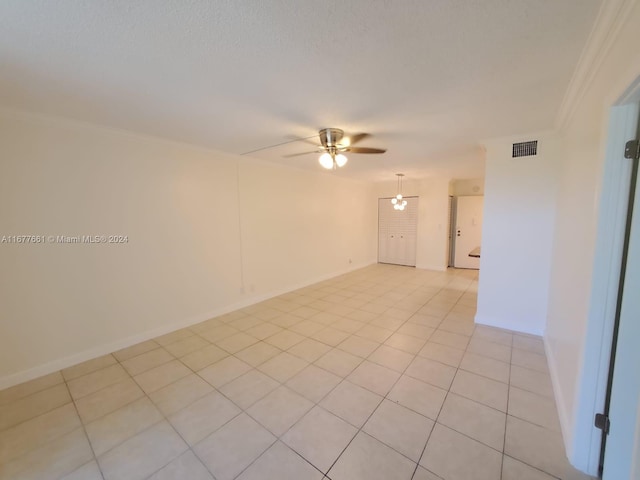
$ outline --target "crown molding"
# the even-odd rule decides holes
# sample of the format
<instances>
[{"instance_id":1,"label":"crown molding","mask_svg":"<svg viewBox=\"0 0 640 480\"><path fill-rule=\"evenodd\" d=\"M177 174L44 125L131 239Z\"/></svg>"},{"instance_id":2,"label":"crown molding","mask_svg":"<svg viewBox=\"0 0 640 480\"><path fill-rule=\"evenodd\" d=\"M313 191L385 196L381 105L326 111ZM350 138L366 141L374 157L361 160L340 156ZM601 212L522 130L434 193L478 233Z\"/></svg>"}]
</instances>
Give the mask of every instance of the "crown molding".
<instances>
[{"instance_id":1,"label":"crown molding","mask_svg":"<svg viewBox=\"0 0 640 480\"><path fill-rule=\"evenodd\" d=\"M632 8L637 4L638 0L603 0L602 4L594 25L591 31L573 74L556 117L556 129L562 129L567 126L573 117L577 108L614 43Z\"/></svg>"}]
</instances>

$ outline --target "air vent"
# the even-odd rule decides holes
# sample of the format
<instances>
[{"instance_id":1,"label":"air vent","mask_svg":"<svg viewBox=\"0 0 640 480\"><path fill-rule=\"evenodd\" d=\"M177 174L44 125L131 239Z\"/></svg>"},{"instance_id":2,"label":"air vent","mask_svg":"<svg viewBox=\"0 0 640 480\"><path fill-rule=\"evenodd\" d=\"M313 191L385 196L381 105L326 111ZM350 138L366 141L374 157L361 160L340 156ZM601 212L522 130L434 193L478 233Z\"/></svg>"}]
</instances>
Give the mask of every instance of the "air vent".
<instances>
[{"instance_id":1,"label":"air vent","mask_svg":"<svg viewBox=\"0 0 640 480\"><path fill-rule=\"evenodd\" d=\"M516 143L513 144L512 149L512 158L528 156L535 156L537 153L537 140L535 141L531 141Z\"/></svg>"}]
</instances>

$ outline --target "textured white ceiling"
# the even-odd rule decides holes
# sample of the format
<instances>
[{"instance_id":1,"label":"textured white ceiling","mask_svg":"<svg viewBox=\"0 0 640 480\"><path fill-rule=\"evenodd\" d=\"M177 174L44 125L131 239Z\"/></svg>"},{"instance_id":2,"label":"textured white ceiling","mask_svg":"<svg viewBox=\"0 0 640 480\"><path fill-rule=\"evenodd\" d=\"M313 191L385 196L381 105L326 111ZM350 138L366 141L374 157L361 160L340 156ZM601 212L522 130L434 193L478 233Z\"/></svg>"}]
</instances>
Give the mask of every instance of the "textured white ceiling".
<instances>
[{"instance_id":1,"label":"textured white ceiling","mask_svg":"<svg viewBox=\"0 0 640 480\"><path fill-rule=\"evenodd\" d=\"M550 129L564 93L596 15L601 0L178 0L119 0L101 1L1 0L0 5L0 105L74 118L240 154L290 140L292 136L307 137L322 127L337 127L349 132L369 132L374 136L360 145L388 148L385 155L351 155L348 165L336 174L376 180L392 178L397 170L414 177L439 174L462 178L483 175L484 166L480 139ZM281 155L308 150L308 145L299 142L254 153L257 158L320 171L316 154L284 160Z\"/></svg>"}]
</instances>

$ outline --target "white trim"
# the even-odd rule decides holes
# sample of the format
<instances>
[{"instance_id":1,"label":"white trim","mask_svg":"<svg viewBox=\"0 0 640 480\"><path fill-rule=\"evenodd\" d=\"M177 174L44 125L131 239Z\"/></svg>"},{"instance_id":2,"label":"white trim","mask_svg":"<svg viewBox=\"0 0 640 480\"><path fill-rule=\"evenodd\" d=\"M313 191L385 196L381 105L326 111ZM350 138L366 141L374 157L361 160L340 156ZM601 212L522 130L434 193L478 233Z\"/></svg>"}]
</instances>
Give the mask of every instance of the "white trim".
<instances>
[{"instance_id":1,"label":"white trim","mask_svg":"<svg viewBox=\"0 0 640 480\"><path fill-rule=\"evenodd\" d=\"M621 261L631 168L631 163L623 158L623 144L635 134L638 112L638 104L611 107L610 114L599 208L597 233L588 320L585 340L582 353L582 371L575 397L575 422L571 444L565 445L569 459L576 468L594 475L598 474L601 432L593 426L593 416L603 410L606 388ZM556 397L560 417L566 416L567 406L566 399ZM551 359L554 351L549 346L548 355ZM555 374L555 368L551 368L552 378ZM565 435L565 439L572 438ZM556 364L550 361L551 366Z\"/></svg>"},{"instance_id":2,"label":"white trim","mask_svg":"<svg viewBox=\"0 0 640 480\"><path fill-rule=\"evenodd\" d=\"M416 265L415 268L434 271L445 272L447 271L447 267L441 264L442 265L425 265L419 264L421 265Z\"/></svg>"},{"instance_id":3,"label":"white trim","mask_svg":"<svg viewBox=\"0 0 640 480\"><path fill-rule=\"evenodd\" d=\"M168 333L200 323L207 320L257 303L328 279L333 278L370 265L376 264L376 261L369 261L332 273L321 275L313 279L307 280L264 294L255 296L233 304L219 307L208 312L167 325L140 333L135 335L102 345L25 370L0 378L0 390L46 375L77 364L157 337Z\"/></svg>"},{"instance_id":4,"label":"white trim","mask_svg":"<svg viewBox=\"0 0 640 480\"><path fill-rule=\"evenodd\" d=\"M560 385L560 381L556 369L550 367L556 365L555 355L546 337L544 337L543 342L549 368L553 392L557 407L558 414L563 440L569 438L572 430L572 425L571 420L567 413L566 402L562 394L563 390ZM569 457L569 451L566 449L567 456Z\"/></svg>"},{"instance_id":5,"label":"white trim","mask_svg":"<svg viewBox=\"0 0 640 480\"><path fill-rule=\"evenodd\" d=\"M556 127L560 129L566 126L572 119L578 106L600 68L628 17L628 14L638 0L605 0L602 4L599 12L565 94L556 118Z\"/></svg>"},{"instance_id":6,"label":"white trim","mask_svg":"<svg viewBox=\"0 0 640 480\"><path fill-rule=\"evenodd\" d=\"M532 335L541 336L545 333L540 329L521 329L515 330L512 322L499 320L495 318L490 317L483 315L476 314L474 318L475 323L477 324L489 326L499 328L506 330L529 334ZM543 325L547 323L544 321L542 322L534 322L537 324ZM534 323L532 322L527 322L527 324Z\"/></svg>"},{"instance_id":7,"label":"white trim","mask_svg":"<svg viewBox=\"0 0 640 480\"><path fill-rule=\"evenodd\" d=\"M638 71L638 74L634 81L631 84L618 99L618 101L614 104L619 105L625 105L631 103L636 103L640 102L640 71Z\"/></svg>"}]
</instances>

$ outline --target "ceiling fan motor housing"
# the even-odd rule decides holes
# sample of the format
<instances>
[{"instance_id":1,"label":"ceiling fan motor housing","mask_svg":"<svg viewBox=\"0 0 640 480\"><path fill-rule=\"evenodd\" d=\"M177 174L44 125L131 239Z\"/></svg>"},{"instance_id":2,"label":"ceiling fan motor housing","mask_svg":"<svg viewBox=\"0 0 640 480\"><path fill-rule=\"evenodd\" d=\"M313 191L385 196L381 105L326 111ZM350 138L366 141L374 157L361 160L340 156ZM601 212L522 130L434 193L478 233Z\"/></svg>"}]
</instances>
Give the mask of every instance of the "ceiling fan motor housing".
<instances>
[{"instance_id":1,"label":"ceiling fan motor housing","mask_svg":"<svg viewBox=\"0 0 640 480\"><path fill-rule=\"evenodd\" d=\"M326 128L319 131L319 133L322 145L326 147L333 147L337 146L342 139L344 135L344 131L340 129L334 128Z\"/></svg>"}]
</instances>

